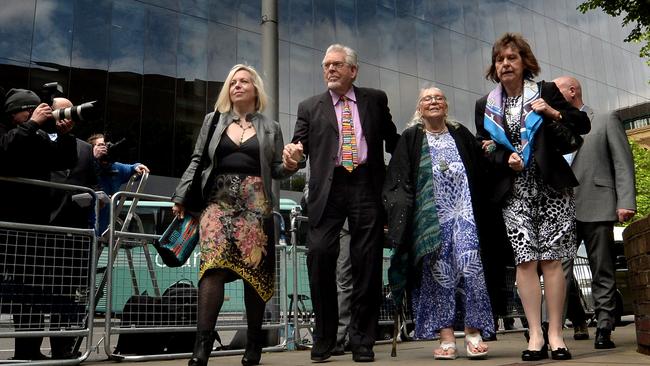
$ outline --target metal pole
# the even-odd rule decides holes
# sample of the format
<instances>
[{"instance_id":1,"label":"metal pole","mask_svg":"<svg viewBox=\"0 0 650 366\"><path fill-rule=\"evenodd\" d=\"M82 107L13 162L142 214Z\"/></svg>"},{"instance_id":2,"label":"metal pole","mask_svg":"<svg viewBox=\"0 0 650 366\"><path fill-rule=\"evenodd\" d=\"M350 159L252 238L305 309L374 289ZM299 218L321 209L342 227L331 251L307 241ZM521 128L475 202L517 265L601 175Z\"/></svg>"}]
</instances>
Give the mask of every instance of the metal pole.
<instances>
[{"instance_id":1,"label":"metal pole","mask_svg":"<svg viewBox=\"0 0 650 366\"><path fill-rule=\"evenodd\" d=\"M269 101L264 113L268 118L275 121L279 121L279 89L278 44L279 46L278 33L277 0L262 0L261 7L262 56L262 61L263 77L265 84L265 88ZM275 198L273 210L279 212L280 187L279 183L274 180L272 184L272 191ZM279 236L279 222L274 216L274 241L278 244ZM280 318L279 311L271 311L272 321L275 321ZM277 296L270 303L272 309L278 309ZM276 290L280 291L280 287L276 286ZM281 293L280 296L286 296ZM275 335L277 340L277 332Z\"/></svg>"}]
</instances>

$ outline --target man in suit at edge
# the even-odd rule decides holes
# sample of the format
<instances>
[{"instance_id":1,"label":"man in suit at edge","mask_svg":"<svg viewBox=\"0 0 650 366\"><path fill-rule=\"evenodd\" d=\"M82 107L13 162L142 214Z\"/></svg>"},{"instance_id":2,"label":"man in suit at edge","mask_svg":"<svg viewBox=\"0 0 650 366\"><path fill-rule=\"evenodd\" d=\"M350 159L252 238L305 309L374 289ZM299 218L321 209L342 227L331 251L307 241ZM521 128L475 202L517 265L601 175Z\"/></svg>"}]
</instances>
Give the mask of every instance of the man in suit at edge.
<instances>
[{"instance_id":1,"label":"man in suit at edge","mask_svg":"<svg viewBox=\"0 0 650 366\"><path fill-rule=\"evenodd\" d=\"M336 274L337 259L339 252L339 234L347 217L351 236L350 250L353 278L353 289L349 335L354 362L374 362L373 349L381 299L381 282L384 215L381 194L385 171L383 155L384 141L386 152L392 153L399 138L388 107L386 94L379 90L353 86L358 71L357 54L353 49L339 44L328 46L322 63L324 78L328 91L302 101L299 105L292 143L286 146L284 156L287 160L296 149L301 149L310 160L309 199L309 248L307 259L312 301L315 314L314 346L311 351L311 359L317 363L328 359L336 345L338 317Z\"/></svg>"},{"instance_id":2,"label":"man in suit at edge","mask_svg":"<svg viewBox=\"0 0 650 366\"><path fill-rule=\"evenodd\" d=\"M591 132L584 136L584 143L573 156L569 157L572 169L580 184L575 190L578 242L584 240L592 273L592 292L597 320L597 330L595 340L595 349L616 348L611 338L611 333L615 325L614 312L616 307L615 294L616 289L614 259L610 251L614 241L613 228L615 221L624 222L632 218L636 212L635 189L635 173L632 153L622 124L616 112L596 113L583 103L580 83L574 77L564 76L555 79L554 81L566 99L572 104L589 115L592 127ZM568 273L572 275L572 262Z\"/></svg>"}]
</instances>

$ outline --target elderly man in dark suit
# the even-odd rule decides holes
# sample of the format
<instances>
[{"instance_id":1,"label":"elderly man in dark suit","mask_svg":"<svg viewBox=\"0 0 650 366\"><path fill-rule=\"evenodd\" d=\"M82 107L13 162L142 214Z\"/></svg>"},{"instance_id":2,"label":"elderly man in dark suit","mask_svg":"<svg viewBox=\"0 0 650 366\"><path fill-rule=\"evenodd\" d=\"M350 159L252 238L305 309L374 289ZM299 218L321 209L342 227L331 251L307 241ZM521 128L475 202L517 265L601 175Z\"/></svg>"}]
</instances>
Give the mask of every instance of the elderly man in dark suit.
<instances>
[{"instance_id":1,"label":"elderly man in dark suit","mask_svg":"<svg viewBox=\"0 0 650 366\"><path fill-rule=\"evenodd\" d=\"M613 228L615 221L624 222L632 218L636 212L635 189L635 174L632 153L621 121L615 112L596 113L583 103L580 83L573 77L564 76L553 80L566 99L577 108L587 113L591 121L592 129L584 138L583 146L570 158L572 169L580 184L575 190L578 241L584 240L588 254L592 275L592 292L597 320L597 331L595 341L595 349L615 348L615 344L611 339L611 332L614 328L615 296L616 289L614 259L611 255L610 248L613 244Z\"/></svg>"},{"instance_id":2,"label":"elderly man in dark suit","mask_svg":"<svg viewBox=\"0 0 650 366\"><path fill-rule=\"evenodd\" d=\"M399 137L388 107L387 96L383 91L353 86L358 69L356 52L348 47L336 44L329 47L322 62L323 74L328 91L302 101L298 108L294 137L285 150L285 158L289 158L292 151L301 148L310 161L309 198L309 250L307 258L312 300L316 319L314 335L315 343L311 353L311 360L318 362L329 359L336 344L338 318L336 274L336 266L339 253L339 234L347 217L351 236L350 250L353 278L352 312L349 333L354 362L374 362L373 349L381 296L382 249L384 217L381 199L382 186L385 174L384 151L392 153Z\"/></svg>"}]
</instances>

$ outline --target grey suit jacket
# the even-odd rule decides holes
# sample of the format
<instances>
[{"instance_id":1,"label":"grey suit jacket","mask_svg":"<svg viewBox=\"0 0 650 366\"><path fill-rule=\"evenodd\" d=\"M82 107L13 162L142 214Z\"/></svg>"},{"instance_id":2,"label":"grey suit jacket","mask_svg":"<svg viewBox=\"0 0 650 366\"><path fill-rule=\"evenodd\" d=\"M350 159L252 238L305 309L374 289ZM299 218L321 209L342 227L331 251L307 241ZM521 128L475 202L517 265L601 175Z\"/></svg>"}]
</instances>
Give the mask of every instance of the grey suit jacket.
<instances>
[{"instance_id":1,"label":"grey suit jacket","mask_svg":"<svg viewBox=\"0 0 650 366\"><path fill-rule=\"evenodd\" d=\"M580 184L575 190L577 220L585 222L617 221L616 209L623 208L636 210L635 191L635 174L632 153L622 124L617 113L612 112L595 114L588 106L584 108L590 118L592 129L584 138L584 142L581 148L576 153L572 162L572 169Z\"/></svg>"},{"instance_id":2,"label":"grey suit jacket","mask_svg":"<svg viewBox=\"0 0 650 366\"><path fill-rule=\"evenodd\" d=\"M254 113L251 121L255 129L260 147L260 158L261 174L266 196L273 203L276 199L272 193L272 179L281 179L291 175L295 172L284 170L282 162L282 154L284 146L282 133L279 122L271 120L259 113ZM192 154L190 163L183 175L172 197L172 201L182 204L189 189L197 167L200 163L212 118L215 112L206 115ZM201 189L204 190L210 175L215 168L216 163L214 158L217 147L225 130L233 120L233 113L222 113L219 118L208 148L207 167L201 172Z\"/></svg>"}]
</instances>

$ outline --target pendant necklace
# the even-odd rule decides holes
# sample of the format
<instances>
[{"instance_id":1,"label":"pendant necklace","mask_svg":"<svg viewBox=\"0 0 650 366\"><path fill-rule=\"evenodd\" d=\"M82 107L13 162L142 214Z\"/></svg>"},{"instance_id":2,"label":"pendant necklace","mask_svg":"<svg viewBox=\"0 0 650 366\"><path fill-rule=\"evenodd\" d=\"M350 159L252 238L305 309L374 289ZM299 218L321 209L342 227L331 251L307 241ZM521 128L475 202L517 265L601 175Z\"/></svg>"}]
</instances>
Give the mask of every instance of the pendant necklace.
<instances>
[{"instance_id":1,"label":"pendant necklace","mask_svg":"<svg viewBox=\"0 0 650 366\"><path fill-rule=\"evenodd\" d=\"M247 130L253 127L252 123L250 121L248 126L244 127L241 120L238 118L236 118L232 121L236 124L242 129L242 131L239 144L241 146L242 142L243 144L244 137L246 130Z\"/></svg>"}]
</instances>

